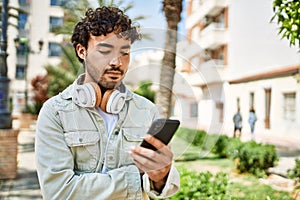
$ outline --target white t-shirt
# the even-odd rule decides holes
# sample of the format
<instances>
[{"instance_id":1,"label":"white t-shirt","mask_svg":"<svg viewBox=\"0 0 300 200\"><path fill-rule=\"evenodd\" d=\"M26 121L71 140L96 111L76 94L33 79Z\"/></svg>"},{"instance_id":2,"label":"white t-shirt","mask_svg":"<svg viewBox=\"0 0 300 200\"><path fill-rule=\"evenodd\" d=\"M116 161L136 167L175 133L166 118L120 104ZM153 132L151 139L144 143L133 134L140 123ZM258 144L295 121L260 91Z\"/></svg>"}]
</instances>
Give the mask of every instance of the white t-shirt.
<instances>
[{"instance_id":1,"label":"white t-shirt","mask_svg":"<svg viewBox=\"0 0 300 200\"><path fill-rule=\"evenodd\" d=\"M102 117L104 119L105 125L108 135L109 136L113 130L118 120L118 116L117 114L113 114L107 113L103 111L98 107L97 110L98 112Z\"/></svg>"},{"instance_id":2,"label":"white t-shirt","mask_svg":"<svg viewBox=\"0 0 300 200\"><path fill-rule=\"evenodd\" d=\"M97 112L101 115L104 120L108 136L108 138L111 134L118 120L119 116L117 114L113 114L107 113L103 111L98 107L97 110ZM103 170L102 168L102 173L107 173L106 160L106 158L105 157L104 163Z\"/></svg>"}]
</instances>

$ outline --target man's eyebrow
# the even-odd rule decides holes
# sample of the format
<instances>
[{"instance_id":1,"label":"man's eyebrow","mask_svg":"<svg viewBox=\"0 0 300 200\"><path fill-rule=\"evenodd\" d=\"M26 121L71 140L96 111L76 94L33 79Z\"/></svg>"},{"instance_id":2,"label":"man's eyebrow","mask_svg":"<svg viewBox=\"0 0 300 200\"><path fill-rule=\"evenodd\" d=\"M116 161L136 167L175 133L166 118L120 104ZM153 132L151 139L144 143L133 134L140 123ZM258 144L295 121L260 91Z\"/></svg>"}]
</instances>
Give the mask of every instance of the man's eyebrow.
<instances>
[{"instance_id":1,"label":"man's eyebrow","mask_svg":"<svg viewBox=\"0 0 300 200\"><path fill-rule=\"evenodd\" d=\"M122 49L130 49L131 46L129 45L125 45L120 48Z\"/></svg>"},{"instance_id":2,"label":"man's eyebrow","mask_svg":"<svg viewBox=\"0 0 300 200\"><path fill-rule=\"evenodd\" d=\"M106 43L99 43L95 46L104 47L113 48L113 45Z\"/></svg>"},{"instance_id":3,"label":"man's eyebrow","mask_svg":"<svg viewBox=\"0 0 300 200\"><path fill-rule=\"evenodd\" d=\"M106 43L99 43L95 46L103 47L114 48L114 46L110 44ZM129 45L125 45L120 48L122 49L130 49L131 46Z\"/></svg>"}]
</instances>

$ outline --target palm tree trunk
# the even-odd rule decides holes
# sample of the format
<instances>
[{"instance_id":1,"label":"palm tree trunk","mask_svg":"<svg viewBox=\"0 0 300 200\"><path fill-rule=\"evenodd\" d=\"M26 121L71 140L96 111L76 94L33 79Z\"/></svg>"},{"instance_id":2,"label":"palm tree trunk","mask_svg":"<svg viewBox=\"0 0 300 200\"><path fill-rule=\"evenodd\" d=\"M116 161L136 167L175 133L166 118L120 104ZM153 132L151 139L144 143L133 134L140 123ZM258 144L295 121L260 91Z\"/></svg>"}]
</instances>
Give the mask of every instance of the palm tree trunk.
<instances>
[{"instance_id":1,"label":"palm tree trunk","mask_svg":"<svg viewBox=\"0 0 300 200\"><path fill-rule=\"evenodd\" d=\"M162 62L162 67L160 77L160 85L158 93L157 93L155 101L160 110L161 117L169 118L171 113L170 112L172 97L172 91L175 71L176 65L175 61L176 57L177 32L177 27L180 20L180 16L182 9L182 0L163 0L163 11L164 11L168 26L168 30L166 32L165 42L164 55Z\"/></svg>"}]
</instances>

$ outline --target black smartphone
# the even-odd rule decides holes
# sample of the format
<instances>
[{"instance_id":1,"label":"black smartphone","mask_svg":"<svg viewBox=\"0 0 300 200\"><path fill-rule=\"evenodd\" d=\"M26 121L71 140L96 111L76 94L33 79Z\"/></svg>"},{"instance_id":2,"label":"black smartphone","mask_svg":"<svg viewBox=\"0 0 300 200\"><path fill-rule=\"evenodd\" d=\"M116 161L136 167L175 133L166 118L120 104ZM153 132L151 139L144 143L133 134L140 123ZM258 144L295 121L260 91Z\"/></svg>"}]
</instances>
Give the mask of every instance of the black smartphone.
<instances>
[{"instance_id":1,"label":"black smartphone","mask_svg":"<svg viewBox=\"0 0 300 200\"><path fill-rule=\"evenodd\" d=\"M169 119L158 119L154 120L147 133L154 136L165 144L167 145L170 141L178 128L180 124L180 122L179 120ZM156 148L144 140L143 140L141 144L142 147L148 148L153 150L157 150Z\"/></svg>"}]
</instances>

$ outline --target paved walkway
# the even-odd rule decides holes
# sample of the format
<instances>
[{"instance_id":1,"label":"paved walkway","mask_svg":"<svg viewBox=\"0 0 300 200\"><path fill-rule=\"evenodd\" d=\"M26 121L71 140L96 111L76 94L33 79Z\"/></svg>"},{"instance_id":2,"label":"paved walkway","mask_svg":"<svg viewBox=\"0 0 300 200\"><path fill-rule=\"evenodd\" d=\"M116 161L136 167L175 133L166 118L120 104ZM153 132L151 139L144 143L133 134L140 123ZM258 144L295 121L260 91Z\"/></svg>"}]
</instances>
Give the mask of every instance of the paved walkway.
<instances>
[{"instance_id":1,"label":"paved walkway","mask_svg":"<svg viewBox=\"0 0 300 200\"><path fill-rule=\"evenodd\" d=\"M35 134L34 130L22 130L19 134L18 140L19 144L18 165L18 174L16 179L12 180L0 180L0 200L40 200L42 199L38 182L35 165L34 148L34 140ZM295 164L295 158L300 158L300 138L292 138L288 137L279 139L276 134L270 135L267 133L262 134L258 134L256 137L256 141L266 143L270 143L276 145L278 150L279 150L280 160L277 166L272 169L274 173L279 174L285 174L287 169L291 169ZM241 139L245 141L249 140L251 138L245 134Z\"/></svg>"},{"instance_id":2,"label":"paved walkway","mask_svg":"<svg viewBox=\"0 0 300 200\"><path fill-rule=\"evenodd\" d=\"M19 133L18 140L19 145L18 148L18 173L16 179L3 181L4 180L0 180L0 199L3 200L34 200L32 199L41 200L42 198L39 187L38 180L35 166L34 147L34 142L35 132L32 130L23 130Z\"/></svg>"}]
</instances>

